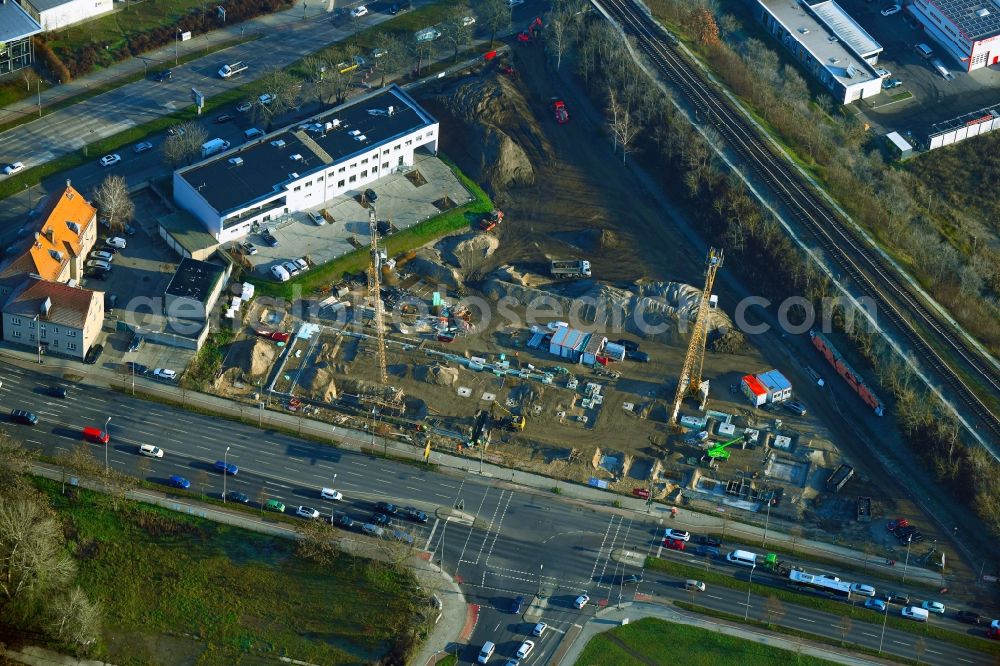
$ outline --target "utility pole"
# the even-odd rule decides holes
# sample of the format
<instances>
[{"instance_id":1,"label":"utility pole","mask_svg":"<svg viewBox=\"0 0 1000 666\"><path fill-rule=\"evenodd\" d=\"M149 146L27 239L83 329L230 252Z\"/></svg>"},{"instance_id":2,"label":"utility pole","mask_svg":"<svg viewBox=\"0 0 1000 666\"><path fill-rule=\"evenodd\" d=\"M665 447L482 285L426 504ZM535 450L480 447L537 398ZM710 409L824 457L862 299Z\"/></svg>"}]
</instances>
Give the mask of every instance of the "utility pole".
<instances>
[{"instance_id":1,"label":"utility pole","mask_svg":"<svg viewBox=\"0 0 1000 666\"><path fill-rule=\"evenodd\" d=\"M36 85L38 104L38 110L40 119L42 116L42 109L40 93L40 79L36 80Z\"/></svg>"},{"instance_id":2,"label":"utility pole","mask_svg":"<svg viewBox=\"0 0 1000 666\"><path fill-rule=\"evenodd\" d=\"M105 447L105 456L106 470L109 470L108 450L110 446L109 425L112 417L108 417L105 426L104 431L104 435L107 440L104 445Z\"/></svg>"}]
</instances>

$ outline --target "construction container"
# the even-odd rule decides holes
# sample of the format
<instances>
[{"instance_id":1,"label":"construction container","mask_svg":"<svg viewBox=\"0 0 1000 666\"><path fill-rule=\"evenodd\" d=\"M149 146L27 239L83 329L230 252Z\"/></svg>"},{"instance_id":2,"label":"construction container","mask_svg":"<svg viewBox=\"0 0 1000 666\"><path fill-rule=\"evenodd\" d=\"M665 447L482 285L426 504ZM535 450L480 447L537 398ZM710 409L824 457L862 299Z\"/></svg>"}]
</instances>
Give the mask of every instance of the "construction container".
<instances>
[{"instance_id":1,"label":"construction container","mask_svg":"<svg viewBox=\"0 0 1000 666\"><path fill-rule=\"evenodd\" d=\"M743 393L754 407L759 407L767 402L768 391L754 375L747 375L742 378L741 385L741 389Z\"/></svg>"},{"instance_id":2,"label":"construction container","mask_svg":"<svg viewBox=\"0 0 1000 666\"><path fill-rule=\"evenodd\" d=\"M791 397L792 387L791 383L778 370L771 370L766 372L757 374L756 378L764 387L768 393L767 403L778 403L783 402Z\"/></svg>"}]
</instances>

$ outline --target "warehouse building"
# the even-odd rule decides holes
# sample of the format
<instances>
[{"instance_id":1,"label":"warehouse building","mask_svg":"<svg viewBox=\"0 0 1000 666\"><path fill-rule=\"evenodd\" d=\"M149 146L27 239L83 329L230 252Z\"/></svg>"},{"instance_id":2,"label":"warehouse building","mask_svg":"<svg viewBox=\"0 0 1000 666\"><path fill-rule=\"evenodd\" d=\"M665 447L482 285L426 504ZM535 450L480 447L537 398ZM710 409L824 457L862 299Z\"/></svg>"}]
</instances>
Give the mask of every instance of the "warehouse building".
<instances>
[{"instance_id":1,"label":"warehouse building","mask_svg":"<svg viewBox=\"0 0 1000 666\"><path fill-rule=\"evenodd\" d=\"M968 71L1000 63L1000 7L991 0L916 0L907 7L930 36Z\"/></svg>"},{"instance_id":2,"label":"warehouse building","mask_svg":"<svg viewBox=\"0 0 1000 666\"><path fill-rule=\"evenodd\" d=\"M879 94L882 89L882 79L874 68L882 49L881 45L877 42L833 0L828 0L812 5L794 0L757 0L758 16L768 31L786 47L833 95L842 105Z\"/></svg>"},{"instance_id":3,"label":"warehouse building","mask_svg":"<svg viewBox=\"0 0 1000 666\"><path fill-rule=\"evenodd\" d=\"M19 0L22 8L47 32L70 26L109 12L113 11L113 0Z\"/></svg>"},{"instance_id":4,"label":"warehouse building","mask_svg":"<svg viewBox=\"0 0 1000 666\"><path fill-rule=\"evenodd\" d=\"M437 153L439 123L398 87L391 85L316 116L303 123L274 132L174 173L174 196L176 203L196 217L219 243L237 240L291 213L319 207L334 197L349 193L360 193L382 176L413 164L415 150Z\"/></svg>"},{"instance_id":5,"label":"warehouse building","mask_svg":"<svg viewBox=\"0 0 1000 666\"><path fill-rule=\"evenodd\" d=\"M43 31L41 25L16 3L3 1L0 5L0 47L0 76L28 67L33 63L33 50L31 37Z\"/></svg>"}]
</instances>

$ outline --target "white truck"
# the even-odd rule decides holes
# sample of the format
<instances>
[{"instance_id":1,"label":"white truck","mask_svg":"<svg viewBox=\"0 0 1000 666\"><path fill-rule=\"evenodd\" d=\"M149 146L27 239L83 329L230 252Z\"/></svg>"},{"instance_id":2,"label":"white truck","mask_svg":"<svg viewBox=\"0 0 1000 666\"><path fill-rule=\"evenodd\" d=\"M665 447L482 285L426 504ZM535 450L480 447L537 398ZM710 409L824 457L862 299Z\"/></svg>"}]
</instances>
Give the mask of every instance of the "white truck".
<instances>
[{"instance_id":1,"label":"white truck","mask_svg":"<svg viewBox=\"0 0 1000 666\"><path fill-rule=\"evenodd\" d=\"M203 158L213 154L227 150L231 146L230 142L217 138L215 138L201 145L201 152Z\"/></svg>"},{"instance_id":2,"label":"white truck","mask_svg":"<svg viewBox=\"0 0 1000 666\"><path fill-rule=\"evenodd\" d=\"M242 61L238 61L234 63L224 65L218 70L218 74L222 79L227 79L248 69L248 65Z\"/></svg>"},{"instance_id":3,"label":"white truck","mask_svg":"<svg viewBox=\"0 0 1000 666\"><path fill-rule=\"evenodd\" d=\"M550 272L554 277L567 279L578 278L587 278L591 277L591 266L589 261L585 260L552 260Z\"/></svg>"}]
</instances>

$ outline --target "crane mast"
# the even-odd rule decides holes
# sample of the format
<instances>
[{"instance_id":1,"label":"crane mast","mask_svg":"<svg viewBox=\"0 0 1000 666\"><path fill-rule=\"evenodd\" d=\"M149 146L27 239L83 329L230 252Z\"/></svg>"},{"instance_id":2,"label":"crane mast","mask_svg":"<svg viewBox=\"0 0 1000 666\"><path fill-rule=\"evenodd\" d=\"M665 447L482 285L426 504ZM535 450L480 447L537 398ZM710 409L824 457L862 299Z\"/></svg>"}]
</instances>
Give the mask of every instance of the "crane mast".
<instances>
[{"instance_id":1,"label":"crane mast","mask_svg":"<svg viewBox=\"0 0 1000 666\"><path fill-rule=\"evenodd\" d=\"M381 382L384 387L388 384L387 367L384 332L384 319L382 301L380 293L381 256L378 244L377 215L374 205L370 204L369 211L369 220L371 243L371 257L368 275L368 291L374 310L373 320L376 332L376 352Z\"/></svg>"},{"instance_id":2,"label":"crane mast","mask_svg":"<svg viewBox=\"0 0 1000 666\"><path fill-rule=\"evenodd\" d=\"M710 248L706 260L706 277L693 327L691 338L686 352L675 395L671 413L670 423L676 423L683 399L689 395L698 396L702 410L707 401L708 393L707 382L702 382L702 375L707 336L707 323L711 294L717 271L723 264L724 254L721 249Z\"/></svg>"}]
</instances>

